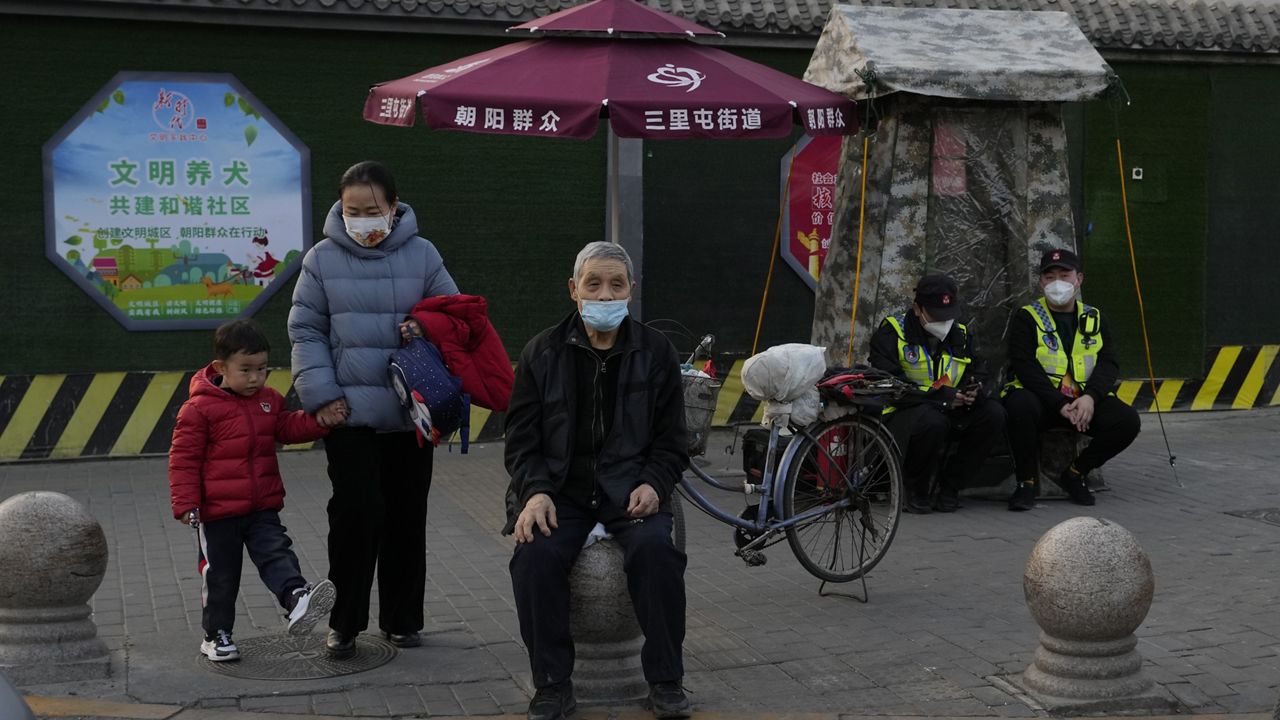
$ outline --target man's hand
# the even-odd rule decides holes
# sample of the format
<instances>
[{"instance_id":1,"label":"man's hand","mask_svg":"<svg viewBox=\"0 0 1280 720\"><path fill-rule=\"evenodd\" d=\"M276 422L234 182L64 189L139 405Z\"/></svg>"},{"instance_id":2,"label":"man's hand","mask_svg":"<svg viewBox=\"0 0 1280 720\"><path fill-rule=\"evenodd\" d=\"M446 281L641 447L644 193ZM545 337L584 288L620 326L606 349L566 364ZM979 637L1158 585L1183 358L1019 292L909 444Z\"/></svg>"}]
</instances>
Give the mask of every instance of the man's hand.
<instances>
[{"instance_id":1,"label":"man's hand","mask_svg":"<svg viewBox=\"0 0 1280 720\"><path fill-rule=\"evenodd\" d=\"M966 391L961 391L957 392L951 406L956 408L970 406L976 402L978 394L978 387L974 386Z\"/></svg>"},{"instance_id":2,"label":"man's hand","mask_svg":"<svg viewBox=\"0 0 1280 720\"><path fill-rule=\"evenodd\" d=\"M1070 402L1062 405L1060 409L1060 415L1068 421L1072 426L1076 426L1076 408L1074 402Z\"/></svg>"},{"instance_id":3,"label":"man's hand","mask_svg":"<svg viewBox=\"0 0 1280 720\"><path fill-rule=\"evenodd\" d=\"M316 414L316 420L322 427L329 428L333 428L343 424L350 413L349 409L344 398L340 398L333 401L320 409Z\"/></svg>"},{"instance_id":4,"label":"man's hand","mask_svg":"<svg viewBox=\"0 0 1280 720\"><path fill-rule=\"evenodd\" d=\"M199 514L198 510L191 510L181 515L178 519L179 522L194 527L198 527L199 523Z\"/></svg>"},{"instance_id":5,"label":"man's hand","mask_svg":"<svg viewBox=\"0 0 1280 720\"><path fill-rule=\"evenodd\" d=\"M558 527L555 505L550 496L544 493L537 493L530 498L516 520L514 534L517 543L528 543L534 540L534 531L535 525L544 537L549 537L552 530Z\"/></svg>"},{"instance_id":6,"label":"man's hand","mask_svg":"<svg viewBox=\"0 0 1280 720\"><path fill-rule=\"evenodd\" d=\"M657 513L659 506L659 499L656 491L650 484L644 483L633 490L629 498L627 513L631 518L642 518Z\"/></svg>"},{"instance_id":7,"label":"man's hand","mask_svg":"<svg viewBox=\"0 0 1280 720\"><path fill-rule=\"evenodd\" d=\"M1072 422L1076 429L1081 432L1087 431L1089 427L1094 413L1095 403L1092 396L1085 394L1076 399L1069 405L1073 410Z\"/></svg>"}]
</instances>

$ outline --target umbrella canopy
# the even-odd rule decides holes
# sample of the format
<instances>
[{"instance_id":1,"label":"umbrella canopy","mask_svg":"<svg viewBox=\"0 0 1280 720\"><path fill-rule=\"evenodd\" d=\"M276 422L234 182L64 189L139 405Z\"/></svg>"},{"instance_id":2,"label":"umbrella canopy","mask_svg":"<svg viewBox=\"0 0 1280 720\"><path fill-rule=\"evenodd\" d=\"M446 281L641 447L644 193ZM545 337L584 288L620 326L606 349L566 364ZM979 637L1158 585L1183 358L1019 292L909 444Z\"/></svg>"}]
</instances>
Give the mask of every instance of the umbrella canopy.
<instances>
[{"instance_id":1,"label":"umbrella canopy","mask_svg":"<svg viewBox=\"0 0 1280 720\"><path fill-rule=\"evenodd\" d=\"M568 8L535 20L509 28L507 32L526 31L544 34L573 33L633 33L654 36L723 36L723 34L674 15L651 8L637 0L593 0L584 4Z\"/></svg>"},{"instance_id":2,"label":"umbrella canopy","mask_svg":"<svg viewBox=\"0 0 1280 720\"><path fill-rule=\"evenodd\" d=\"M776 138L788 136L794 122L811 135L852 134L858 129L853 100L721 50L684 41L548 38L513 43L372 87L365 103L364 119L381 124L408 126L415 123L414 108L419 104L426 123L432 128L487 133L588 139L596 133L600 118L606 118L619 137L655 139L719 139Z\"/></svg>"}]
</instances>

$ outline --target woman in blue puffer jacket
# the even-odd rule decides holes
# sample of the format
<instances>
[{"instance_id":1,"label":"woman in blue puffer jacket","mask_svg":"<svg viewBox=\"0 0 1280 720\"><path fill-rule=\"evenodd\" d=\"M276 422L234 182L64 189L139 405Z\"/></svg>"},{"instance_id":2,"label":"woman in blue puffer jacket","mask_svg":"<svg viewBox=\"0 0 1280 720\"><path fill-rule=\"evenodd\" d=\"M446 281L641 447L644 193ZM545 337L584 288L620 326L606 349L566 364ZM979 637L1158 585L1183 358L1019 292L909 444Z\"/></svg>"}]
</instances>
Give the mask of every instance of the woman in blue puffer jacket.
<instances>
[{"instance_id":1,"label":"woman in blue puffer jacket","mask_svg":"<svg viewBox=\"0 0 1280 720\"><path fill-rule=\"evenodd\" d=\"M288 321L294 384L303 407L330 428L340 424L324 441L333 493L328 505L330 578L337 588L337 599L330 617L327 650L335 656L351 655L357 634L368 627L370 594L376 568L380 598L378 625L386 637L399 647L419 646L424 617L426 511L432 468L432 446L420 447L412 425L387 377L388 357L401 343L406 315L422 298L459 292L435 246L420 236L414 210L399 200L392 175L382 164L366 160L347 169L340 182L340 199L330 211L324 227L325 239L311 248L303 260Z\"/></svg>"}]
</instances>

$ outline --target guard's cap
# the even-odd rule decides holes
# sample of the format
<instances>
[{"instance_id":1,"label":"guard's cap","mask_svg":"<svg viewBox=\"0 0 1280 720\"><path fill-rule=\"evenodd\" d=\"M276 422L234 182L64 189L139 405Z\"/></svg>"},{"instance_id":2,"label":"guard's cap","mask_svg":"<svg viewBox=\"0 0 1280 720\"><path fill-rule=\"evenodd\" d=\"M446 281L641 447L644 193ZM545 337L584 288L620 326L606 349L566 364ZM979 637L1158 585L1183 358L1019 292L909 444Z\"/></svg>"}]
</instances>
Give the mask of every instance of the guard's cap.
<instances>
[{"instance_id":1,"label":"guard's cap","mask_svg":"<svg viewBox=\"0 0 1280 720\"><path fill-rule=\"evenodd\" d=\"M936 320L954 320L959 314L961 309L956 284L949 277L939 274L925 275L918 283L915 289L915 302L927 311L930 317Z\"/></svg>"},{"instance_id":2,"label":"guard's cap","mask_svg":"<svg viewBox=\"0 0 1280 720\"><path fill-rule=\"evenodd\" d=\"M1043 273L1052 268L1057 267L1078 272L1082 270L1081 264L1078 256L1069 250L1063 249L1052 249L1045 252L1042 257L1040 265L1040 272Z\"/></svg>"}]
</instances>

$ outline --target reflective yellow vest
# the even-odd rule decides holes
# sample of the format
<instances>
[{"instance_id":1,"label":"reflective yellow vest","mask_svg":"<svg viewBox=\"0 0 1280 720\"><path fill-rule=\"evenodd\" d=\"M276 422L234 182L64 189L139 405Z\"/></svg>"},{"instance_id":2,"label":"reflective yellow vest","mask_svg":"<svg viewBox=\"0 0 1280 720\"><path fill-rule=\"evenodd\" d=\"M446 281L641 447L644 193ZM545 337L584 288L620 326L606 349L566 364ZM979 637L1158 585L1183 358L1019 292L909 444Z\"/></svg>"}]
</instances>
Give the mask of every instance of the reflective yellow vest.
<instances>
[{"instance_id":1,"label":"reflective yellow vest","mask_svg":"<svg viewBox=\"0 0 1280 720\"><path fill-rule=\"evenodd\" d=\"M922 390L927 392L940 377L947 376L946 386L957 386L972 359L968 357L958 357L952 354L951 346L944 347L936 365L926 346L908 343L905 336L906 313L896 315L887 317L884 322L892 327L897 335L898 361L908 380ZM957 323L962 338L967 337L967 326ZM895 411L896 407L886 407L883 413L887 414Z\"/></svg>"},{"instance_id":2,"label":"reflective yellow vest","mask_svg":"<svg viewBox=\"0 0 1280 720\"><path fill-rule=\"evenodd\" d=\"M1069 369L1082 394L1088 379L1096 366L1098 355L1103 343L1100 331L1101 324L1099 310L1080 301L1076 303L1077 319L1077 328L1070 353L1066 352L1046 301L1043 297L1021 309L1032 315L1038 325L1036 358L1055 388L1059 388ZM1015 388L1024 387L1016 376L1005 387L1004 394Z\"/></svg>"}]
</instances>

